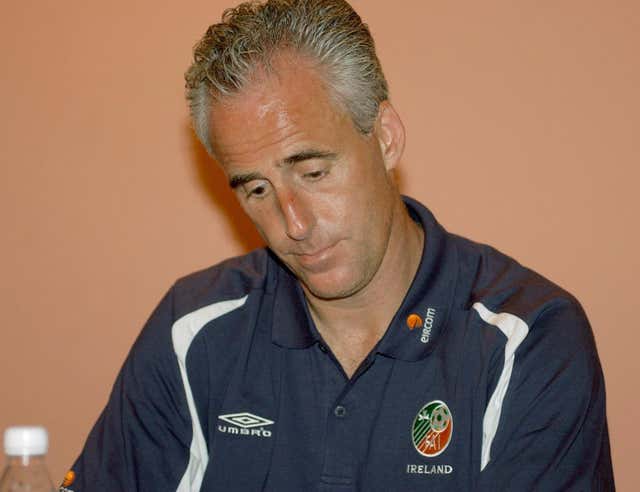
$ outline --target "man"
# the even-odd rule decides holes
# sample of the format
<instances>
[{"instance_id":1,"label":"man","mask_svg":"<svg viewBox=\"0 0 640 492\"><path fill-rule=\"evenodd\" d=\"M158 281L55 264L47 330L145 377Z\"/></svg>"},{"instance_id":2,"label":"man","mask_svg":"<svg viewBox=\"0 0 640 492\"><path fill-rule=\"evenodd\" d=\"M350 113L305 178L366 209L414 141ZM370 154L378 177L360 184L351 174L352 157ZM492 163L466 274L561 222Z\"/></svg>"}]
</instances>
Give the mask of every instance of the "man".
<instances>
[{"instance_id":1,"label":"man","mask_svg":"<svg viewBox=\"0 0 640 492\"><path fill-rule=\"evenodd\" d=\"M369 31L349 5L341 0L272 0L264 4L244 4L224 14L222 23L211 26L195 50L195 60L185 76L194 127L204 146L222 166L242 205L269 247L178 280L150 318L125 363L107 405L64 487L77 491L381 491L444 490L521 491L614 490L606 421L603 379L591 331L581 307L571 295L496 250L447 233L422 204L400 195L392 177L404 148L404 128L391 103Z\"/></svg>"}]
</instances>

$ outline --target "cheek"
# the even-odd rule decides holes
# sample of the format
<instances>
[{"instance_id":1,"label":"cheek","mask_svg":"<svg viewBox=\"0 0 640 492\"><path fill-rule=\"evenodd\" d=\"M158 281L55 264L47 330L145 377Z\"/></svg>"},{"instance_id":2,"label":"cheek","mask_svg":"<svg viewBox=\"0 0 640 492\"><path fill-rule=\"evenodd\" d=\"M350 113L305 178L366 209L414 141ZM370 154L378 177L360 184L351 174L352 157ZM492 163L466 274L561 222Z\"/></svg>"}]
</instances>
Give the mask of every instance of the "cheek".
<instances>
[{"instance_id":1,"label":"cheek","mask_svg":"<svg viewBox=\"0 0 640 492\"><path fill-rule=\"evenodd\" d=\"M252 219L253 222L257 230L263 239L268 245L273 246L277 241L277 237L278 237L273 219L268 217L268 214L266 217L262 217L259 219Z\"/></svg>"},{"instance_id":2,"label":"cheek","mask_svg":"<svg viewBox=\"0 0 640 492\"><path fill-rule=\"evenodd\" d=\"M273 236L273 223L275 218L275 214L269 212L266 206L258 207L249 207L239 198L240 203L242 208L253 224L265 242L270 243L270 236Z\"/></svg>"},{"instance_id":3,"label":"cheek","mask_svg":"<svg viewBox=\"0 0 640 492\"><path fill-rule=\"evenodd\" d=\"M347 222L353 212L353 201L354 195L348 192L345 194L341 194L333 197L330 201L325 204L323 216L325 217L328 222L338 225Z\"/></svg>"},{"instance_id":4,"label":"cheek","mask_svg":"<svg viewBox=\"0 0 640 492\"><path fill-rule=\"evenodd\" d=\"M363 221L367 223L370 203L369 197L365 187L359 182L349 180L349 182L340 184L328 193L319 193L312 197L313 209L317 225L321 227L325 232L337 231L343 231L346 229L351 229Z\"/></svg>"}]
</instances>

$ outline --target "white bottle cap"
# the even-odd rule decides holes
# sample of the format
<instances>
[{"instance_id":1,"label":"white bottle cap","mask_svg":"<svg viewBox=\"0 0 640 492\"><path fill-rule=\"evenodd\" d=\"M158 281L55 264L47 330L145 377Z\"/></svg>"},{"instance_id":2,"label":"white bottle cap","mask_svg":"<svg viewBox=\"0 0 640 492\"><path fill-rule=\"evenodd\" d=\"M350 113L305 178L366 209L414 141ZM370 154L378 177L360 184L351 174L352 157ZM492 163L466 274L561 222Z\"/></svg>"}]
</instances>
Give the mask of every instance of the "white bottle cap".
<instances>
[{"instance_id":1,"label":"white bottle cap","mask_svg":"<svg viewBox=\"0 0 640 492\"><path fill-rule=\"evenodd\" d=\"M5 453L9 456L42 455L46 455L48 448L48 434L46 429L41 426L13 426L6 429L4 435L4 445Z\"/></svg>"}]
</instances>

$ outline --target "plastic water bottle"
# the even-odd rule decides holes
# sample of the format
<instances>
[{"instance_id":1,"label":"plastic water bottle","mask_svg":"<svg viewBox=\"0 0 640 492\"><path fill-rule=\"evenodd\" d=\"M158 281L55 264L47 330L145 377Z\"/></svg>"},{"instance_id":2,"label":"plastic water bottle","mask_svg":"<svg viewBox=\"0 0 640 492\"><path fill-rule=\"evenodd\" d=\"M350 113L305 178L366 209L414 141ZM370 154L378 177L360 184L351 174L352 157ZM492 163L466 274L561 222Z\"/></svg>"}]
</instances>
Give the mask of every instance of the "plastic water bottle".
<instances>
[{"instance_id":1,"label":"plastic water bottle","mask_svg":"<svg viewBox=\"0 0 640 492\"><path fill-rule=\"evenodd\" d=\"M48 435L45 427L35 427L18 426L6 428L4 435L4 446L7 462L0 481L0 492L55 492L45 462L45 458L48 448Z\"/></svg>"}]
</instances>

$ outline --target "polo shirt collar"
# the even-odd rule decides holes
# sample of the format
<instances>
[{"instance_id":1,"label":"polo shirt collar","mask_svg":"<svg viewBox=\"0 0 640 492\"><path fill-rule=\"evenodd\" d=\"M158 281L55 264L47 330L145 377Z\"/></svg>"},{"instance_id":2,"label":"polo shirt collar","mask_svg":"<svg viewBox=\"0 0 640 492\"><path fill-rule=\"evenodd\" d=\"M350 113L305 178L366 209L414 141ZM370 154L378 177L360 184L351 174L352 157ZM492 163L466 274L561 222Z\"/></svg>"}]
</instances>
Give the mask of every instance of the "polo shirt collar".
<instances>
[{"instance_id":1,"label":"polo shirt collar","mask_svg":"<svg viewBox=\"0 0 640 492\"><path fill-rule=\"evenodd\" d=\"M419 266L408 292L391 322L389 327L376 347L377 352L393 358L408 361L417 361L427 356L434 348L445 329L453 303L458 274L457 251L448 234L426 207L411 198L402 197L412 218L421 224L425 233L423 251Z\"/></svg>"},{"instance_id":2,"label":"polo shirt collar","mask_svg":"<svg viewBox=\"0 0 640 492\"><path fill-rule=\"evenodd\" d=\"M426 207L411 198L403 196L403 200L412 218L422 226L425 233L425 240L420 264L409 290L386 332L374 350L379 353L392 358L408 361L417 361L427 356L432 350L446 326L446 321L451 310L457 278L457 256L455 248L451 243L448 234ZM313 324L303 292L297 280L284 266L280 265L275 292L272 335L273 342L281 347L297 349L306 348L320 340L319 334Z\"/></svg>"},{"instance_id":3,"label":"polo shirt collar","mask_svg":"<svg viewBox=\"0 0 640 492\"><path fill-rule=\"evenodd\" d=\"M272 340L275 344L286 348L299 349L306 348L320 340L309 312L301 286L293 274L273 255L279 267L277 273L274 304L272 335Z\"/></svg>"}]
</instances>

